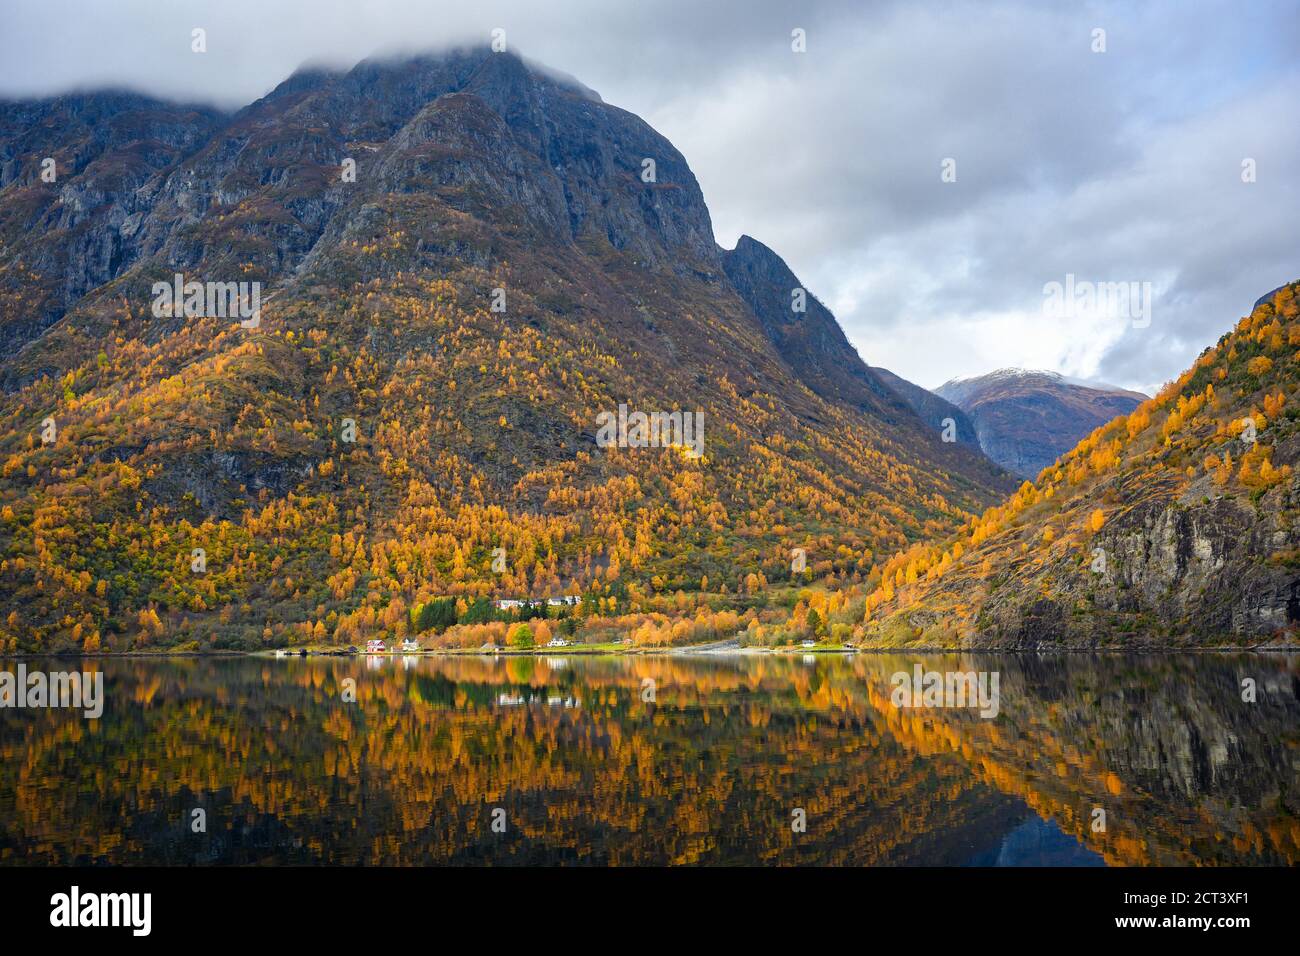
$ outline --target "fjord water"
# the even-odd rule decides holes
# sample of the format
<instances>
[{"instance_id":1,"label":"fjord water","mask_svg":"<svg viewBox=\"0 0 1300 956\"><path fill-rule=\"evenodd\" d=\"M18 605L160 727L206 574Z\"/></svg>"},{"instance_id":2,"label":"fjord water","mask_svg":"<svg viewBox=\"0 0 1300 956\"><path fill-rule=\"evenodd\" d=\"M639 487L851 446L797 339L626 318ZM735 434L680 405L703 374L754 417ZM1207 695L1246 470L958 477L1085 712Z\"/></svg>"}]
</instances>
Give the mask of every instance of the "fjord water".
<instances>
[{"instance_id":1,"label":"fjord water","mask_svg":"<svg viewBox=\"0 0 1300 956\"><path fill-rule=\"evenodd\" d=\"M615 864L1074 865L1295 864L1300 854L1300 659L1290 655L858 655L815 656L222 658L27 660L28 670L103 670L106 704L100 720L62 709L0 709L0 864ZM998 672L998 716L985 720L974 708L899 708L891 699L893 674L912 673L917 662L927 671ZM806 833L792 827L796 808L806 813ZM504 809L505 833L492 829L496 808ZM1245 680L1254 681L1255 701L1242 700ZM206 832L194 832L197 809L206 815Z\"/></svg>"}]
</instances>

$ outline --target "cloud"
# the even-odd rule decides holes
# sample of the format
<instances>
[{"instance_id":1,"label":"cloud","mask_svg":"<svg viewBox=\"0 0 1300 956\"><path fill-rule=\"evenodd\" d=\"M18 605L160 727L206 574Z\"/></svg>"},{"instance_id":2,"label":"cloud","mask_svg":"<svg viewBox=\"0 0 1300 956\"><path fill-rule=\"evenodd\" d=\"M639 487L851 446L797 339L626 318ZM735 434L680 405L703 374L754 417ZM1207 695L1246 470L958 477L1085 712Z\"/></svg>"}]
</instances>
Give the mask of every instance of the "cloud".
<instances>
[{"instance_id":1,"label":"cloud","mask_svg":"<svg viewBox=\"0 0 1300 956\"><path fill-rule=\"evenodd\" d=\"M611 102L644 116L684 153L701 183L722 245L747 232L774 248L834 311L863 357L927 386L1011 364L1047 368L1149 390L1181 371L1264 292L1299 275L1300 134L1293 117L1300 94L1300 21L1289 2L1049 5L1021 0L935 4L827 2L797 8L779 0L615 4L602 0L464 4L409 0L168 2L136 0L5 0L0 38L0 94L43 95L78 86L113 84L235 108L267 92L304 61L350 64L372 53L484 39L501 26L515 50L578 78ZM1103 315L1068 318L1044 313L1043 286L1068 274L1087 280L1151 282L1156 295L1150 327ZM207 29L208 54L190 52L190 30ZM807 30L807 53L790 51L792 28ZM955 159L957 182L940 182L940 162ZM1258 181L1240 181L1244 158L1256 160ZM1093 53L1093 30L1106 30L1106 52Z\"/></svg>"}]
</instances>

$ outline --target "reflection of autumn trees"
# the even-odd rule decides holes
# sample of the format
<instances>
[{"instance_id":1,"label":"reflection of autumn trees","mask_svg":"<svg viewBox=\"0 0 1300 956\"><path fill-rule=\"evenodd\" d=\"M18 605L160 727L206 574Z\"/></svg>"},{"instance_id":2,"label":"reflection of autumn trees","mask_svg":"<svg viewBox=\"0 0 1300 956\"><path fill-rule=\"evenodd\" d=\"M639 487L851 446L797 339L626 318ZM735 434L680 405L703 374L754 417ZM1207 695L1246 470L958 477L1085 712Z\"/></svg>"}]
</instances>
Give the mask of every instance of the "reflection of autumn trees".
<instances>
[{"instance_id":1,"label":"reflection of autumn trees","mask_svg":"<svg viewBox=\"0 0 1300 956\"><path fill-rule=\"evenodd\" d=\"M5 738L5 791L15 795L4 844L8 858L127 860L156 856L167 839L184 842L185 794L213 807L223 826L268 830L306 847L277 847L276 859L305 854L358 862L420 862L527 859L558 854L575 861L623 862L769 859L786 861L905 862L919 833L944 833L963 826L962 808L978 802L956 767L927 768L848 712L823 713L803 697L836 698L816 675L777 665L752 669L659 661L582 663L582 675L539 659L445 661L413 671L269 664L123 665L114 683L132 682L131 708L96 727L38 714L20 740ZM794 806L806 808L814 825L841 837L796 843L788 818ZM501 846L484 834L487 809L498 804L509 811L513 837ZM356 675L360 697L355 707L339 703L339 679ZM656 680L657 704L641 702L644 677ZM531 698L525 705L502 706L500 696ZM577 706L547 705L551 697L581 701ZM915 828L896 825L903 812L917 822ZM241 679L221 680L233 667ZM201 704L200 692L219 699ZM156 830L139 826L143 814Z\"/></svg>"},{"instance_id":2,"label":"reflection of autumn trees","mask_svg":"<svg viewBox=\"0 0 1300 956\"><path fill-rule=\"evenodd\" d=\"M1300 762L1295 660L1249 657L1220 659L1211 665L1172 658L1102 657L1094 660L1026 657L1011 660L975 656L949 659L951 664L926 663L929 668L998 669L1001 675L1001 714L989 722L969 712L949 710L899 710L889 705L888 663L871 668L867 676L870 699L886 717L889 732L917 754L958 754L979 780L1021 800L1115 864L1191 865L1201 863L1282 864L1300 861ZM1240 674L1256 674L1262 689L1258 703L1241 701ZM1090 813L1095 806L1107 810L1107 832L1092 833Z\"/></svg>"},{"instance_id":3,"label":"reflection of autumn trees","mask_svg":"<svg viewBox=\"0 0 1300 956\"><path fill-rule=\"evenodd\" d=\"M981 839L987 845L1021 820L1020 800L1114 862L1294 862L1300 854L1295 812L1296 709L1293 661L1276 660L1263 678L1260 705L1240 704L1234 665L1168 660L1136 667L1122 660L927 660L927 667L1000 668L1001 716L990 722L961 711L896 711L888 701L889 675L912 667L912 658L865 656L850 660L623 658L612 659L460 658L401 663L225 661L105 662L110 708L97 724L54 712L21 712L0 727L0 859L37 862L170 860L390 862L778 862L861 863L960 862ZM187 833L182 823L196 804L209 809L211 841ZM492 806L506 807L512 828L502 840L485 825ZM1108 834L1088 833L1088 811L1097 804L1108 807ZM797 837L788 827L794 806L808 810L809 834ZM358 703L341 703L341 680L357 679ZM641 699L645 679L654 681L655 704Z\"/></svg>"}]
</instances>

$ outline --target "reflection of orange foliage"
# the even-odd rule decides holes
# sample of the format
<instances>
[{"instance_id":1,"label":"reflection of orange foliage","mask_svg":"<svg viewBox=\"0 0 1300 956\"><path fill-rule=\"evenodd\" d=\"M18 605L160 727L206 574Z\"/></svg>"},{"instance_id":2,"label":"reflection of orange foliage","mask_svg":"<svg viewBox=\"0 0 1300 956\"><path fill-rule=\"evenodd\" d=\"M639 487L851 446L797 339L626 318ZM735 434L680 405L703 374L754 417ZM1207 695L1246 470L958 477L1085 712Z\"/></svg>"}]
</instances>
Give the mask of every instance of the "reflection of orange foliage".
<instances>
[{"instance_id":1,"label":"reflection of orange foliage","mask_svg":"<svg viewBox=\"0 0 1300 956\"><path fill-rule=\"evenodd\" d=\"M1188 865L1205 861L1197 853L1223 854L1230 845L1233 851L1224 862L1242 862L1238 857L1289 863L1300 861L1300 820L1273 812L1265 817L1264 832L1248 820L1231 840L1221 832L1224 810L1202 806L1189 819L1180 807L1154 806L1152 797L1131 791L1117 772L1105 768L1106 751L1081 752L1076 745L1049 733L1042 718L1030 712L1028 725L1005 711L1008 687L1003 683L1004 710L997 721L985 721L968 712L950 709L901 710L892 706L884 676L898 667L877 656L866 675L869 701L883 713L890 732L910 749L925 755L959 754L976 775L998 789L1019 798L1044 817L1053 819L1113 865ZM1122 802L1109 810L1107 833L1091 831L1091 807L1106 804L1102 796ZM1089 698L1083 711L1069 716L1098 718L1096 699ZM1062 723L1067 716L1055 706L1046 725ZM1006 719L1023 733L1007 736ZM957 670L970 666L949 657ZM1105 677L1098 677L1097 686L1105 686Z\"/></svg>"},{"instance_id":2,"label":"reflection of orange foliage","mask_svg":"<svg viewBox=\"0 0 1300 956\"><path fill-rule=\"evenodd\" d=\"M1133 694L1107 695L1114 686L1138 690L1156 681L1174 697L1189 684L1184 662L1153 663L1136 683L1115 659L1063 663L1058 686L1000 659L1002 710L994 721L956 710L897 710L890 701L890 674L910 670L914 659L889 654L820 659L812 666L790 657L707 660L664 657L572 659L544 656L423 659L408 671L398 659L291 662L251 661L107 662L111 712L95 723L47 711L0 724L0 794L14 795L1 862L51 862L82 854L104 862L138 861L152 849L136 814L174 814L180 793L199 794L241 826L274 825L307 840L315 857L341 862L471 861L483 805L505 804L525 841L608 862L725 861L729 840L772 862L800 861L787 821L791 806L805 806L821 833L842 835L816 844L814 862L871 864L908 862L917 836L959 831L999 794L1021 801L1115 863L1300 861L1300 829L1278 804L1240 805L1228 815L1217 797L1203 795L1190 806L1155 796L1165 788L1135 785L1119 731L1131 710ZM1295 742L1295 721L1262 726L1242 746L1264 739ZM932 669L981 670L989 663L954 655L926 659ZM1108 834L1092 834L1089 811L1099 803L1108 809ZM342 680L356 679L357 703L341 702ZM338 827L327 840L313 829L324 821ZM642 699L645 679L655 682L655 702ZM357 807L367 807L366 827L357 830ZM94 760L67 761L71 747ZM1061 693L1041 704L1038 691Z\"/></svg>"}]
</instances>

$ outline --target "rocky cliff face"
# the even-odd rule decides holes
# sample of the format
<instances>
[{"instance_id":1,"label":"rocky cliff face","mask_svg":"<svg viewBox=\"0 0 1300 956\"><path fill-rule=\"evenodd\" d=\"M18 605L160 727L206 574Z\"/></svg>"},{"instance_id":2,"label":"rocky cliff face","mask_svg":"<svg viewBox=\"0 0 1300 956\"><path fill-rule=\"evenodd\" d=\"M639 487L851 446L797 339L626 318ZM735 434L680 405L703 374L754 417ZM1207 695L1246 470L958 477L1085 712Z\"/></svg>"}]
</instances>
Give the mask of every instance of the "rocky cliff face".
<instances>
[{"instance_id":1,"label":"rocky cliff face","mask_svg":"<svg viewBox=\"0 0 1300 956\"><path fill-rule=\"evenodd\" d=\"M1114 645L1121 636L1125 646L1166 646L1188 636L1238 635L1243 644L1286 631L1300 623L1300 577L1293 562L1283 556L1300 548L1300 532L1291 526L1290 489L1272 491L1254 503L1215 495L1205 487L1148 496L1141 504L1121 514L1089 542L1106 557L1096 571L1078 575L1068 563L1056 567L1054 593L1029 599L1015 588L999 589L985 605L981 626L987 639L1017 647L1038 647L1063 643L1079 646ZM1293 446L1277 458L1295 463Z\"/></svg>"},{"instance_id":2,"label":"rocky cliff face","mask_svg":"<svg viewBox=\"0 0 1300 956\"><path fill-rule=\"evenodd\" d=\"M434 184L423 176L435 164L447 183L469 192L478 176L496 176L480 194L483 208L526 210L548 239L607 244L651 266L719 272L720 263L702 194L682 155L638 117L601 102L596 94L571 80L529 66L516 56L471 49L395 61L367 61L346 72L310 71L296 74L266 97L230 117L202 108L181 107L130 94L95 93L36 102L0 102L0 279L12 294L0 322L11 355L84 296L151 258L165 268L204 270L281 283L301 265L334 222L333 237L357 220L357 193L418 192ZM356 160L359 189L346 189L339 170L344 159ZM530 194L512 193L498 176L507 167ZM40 160L54 157L58 179L42 182ZM655 162L654 182L641 182L645 159Z\"/></svg>"},{"instance_id":3,"label":"rocky cliff face","mask_svg":"<svg viewBox=\"0 0 1300 956\"><path fill-rule=\"evenodd\" d=\"M1057 373L1005 368L981 377L950 381L936 389L936 394L966 411L973 422L980 446L987 456L1010 471L1025 478L1033 478L1095 428L1134 409L1146 396L1132 392L1087 387L1070 383Z\"/></svg>"},{"instance_id":4,"label":"rocky cliff face","mask_svg":"<svg viewBox=\"0 0 1300 956\"><path fill-rule=\"evenodd\" d=\"M220 114L207 108L178 106L134 94L105 92L71 95L38 101L0 102L0 358L11 356L39 335L87 293L122 274L142 255L140 226L152 207L154 190L167 170L204 142L223 120Z\"/></svg>"}]
</instances>

